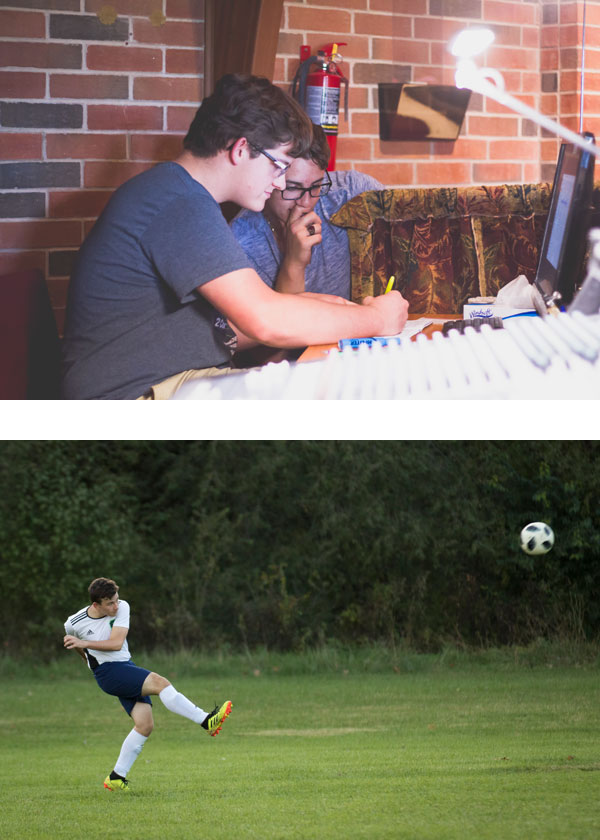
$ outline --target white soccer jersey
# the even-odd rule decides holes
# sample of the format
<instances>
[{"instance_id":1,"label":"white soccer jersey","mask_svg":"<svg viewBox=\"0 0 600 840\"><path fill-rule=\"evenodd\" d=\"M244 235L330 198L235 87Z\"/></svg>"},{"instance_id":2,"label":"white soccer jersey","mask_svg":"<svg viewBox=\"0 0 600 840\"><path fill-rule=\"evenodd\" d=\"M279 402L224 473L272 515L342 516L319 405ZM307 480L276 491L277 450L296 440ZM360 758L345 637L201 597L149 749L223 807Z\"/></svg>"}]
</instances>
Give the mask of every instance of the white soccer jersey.
<instances>
[{"instance_id":1,"label":"white soccer jersey","mask_svg":"<svg viewBox=\"0 0 600 840\"><path fill-rule=\"evenodd\" d=\"M88 615L88 606L68 618L64 625L66 634L75 636L79 639L89 642L89 648L84 651L90 668L95 667L94 660L99 664L118 661L128 661L131 657L126 638L120 650L116 651L108 651L94 650L93 641L107 641L110 637L113 626L129 628L130 614L130 608L128 602L120 600L116 616L112 617L108 616L97 618L93 618Z\"/></svg>"}]
</instances>

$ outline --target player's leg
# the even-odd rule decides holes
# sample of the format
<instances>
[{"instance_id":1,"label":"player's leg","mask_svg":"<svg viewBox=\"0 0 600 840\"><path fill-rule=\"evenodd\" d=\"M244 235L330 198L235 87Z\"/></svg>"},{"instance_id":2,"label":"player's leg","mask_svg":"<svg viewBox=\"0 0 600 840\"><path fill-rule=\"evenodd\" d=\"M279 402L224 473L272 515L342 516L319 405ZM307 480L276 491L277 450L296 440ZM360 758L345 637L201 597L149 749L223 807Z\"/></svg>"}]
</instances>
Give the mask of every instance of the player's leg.
<instances>
[{"instance_id":1,"label":"player's leg","mask_svg":"<svg viewBox=\"0 0 600 840\"><path fill-rule=\"evenodd\" d=\"M208 713L193 703L186 697L175 689L167 679L155 673L151 672L146 678L142 687L142 695L156 695L170 711L185 717L203 726L211 735L215 735L219 732L226 717L230 714L232 707L231 701L227 701L220 706L215 707L213 711Z\"/></svg>"},{"instance_id":2,"label":"player's leg","mask_svg":"<svg viewBox=\"0 0 600 840\"><path fill-rule=\"evenodd\" d=\"M127 774L136 760L153 729L153 723L152 706L148 701L134 702L129 712L134 722L134 726L123 742L119 756L113 770L105 780L104 787L112 791L123 790L128 790Z\"/></svg>"}]
</instances>

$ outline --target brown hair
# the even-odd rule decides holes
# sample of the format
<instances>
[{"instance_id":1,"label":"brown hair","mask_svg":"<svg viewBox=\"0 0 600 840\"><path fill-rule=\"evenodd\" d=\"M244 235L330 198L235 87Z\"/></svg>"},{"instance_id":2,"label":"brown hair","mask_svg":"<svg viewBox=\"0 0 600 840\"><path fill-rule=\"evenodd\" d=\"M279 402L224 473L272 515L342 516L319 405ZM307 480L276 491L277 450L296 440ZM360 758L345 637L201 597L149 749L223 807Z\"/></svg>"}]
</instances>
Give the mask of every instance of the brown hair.
<instances>
[{"instance_id":1,"label":"brown hair","mask_svg":"<svg viewBox=\"0 0 600 840\"><path fill-rule=\"evenodd\" d=\"M252 144L260 149L267 149L291 142L290 156L296 157L305 155L313 140L313 125L299 104L290 96L263 77L239 74L227 74L218 81L212 94L203 100L191 124L183 143L185 149L200 158L212 157L243 136ZM252 158L261 152L252 150Z\"/></svg>"},{"instance_id":2,"label":"brown hair","mask_svg":"<svg viewBox=\"0 0 600 840\"><path fill-rule=\"evenodd\" d=\"M330 160L331 150L327 141L327 137L322 127L319 125L313 124L313 141L310 147L305 154L301 155L302 158L312 160L321 170L326 170Z\"/></svg>"},{"instance_id":3,"label":"brown hair","mask_svg":"<svg viewBox=\"0 0 600 840\"><path fill-rule=\"evenodd\" d=\"M110 599L119 591L119 587L113 580L101 577L92 581L88 588L89 595L92 603L101 603L102 599L105 598Z\"/></svg>"}]
</instances>

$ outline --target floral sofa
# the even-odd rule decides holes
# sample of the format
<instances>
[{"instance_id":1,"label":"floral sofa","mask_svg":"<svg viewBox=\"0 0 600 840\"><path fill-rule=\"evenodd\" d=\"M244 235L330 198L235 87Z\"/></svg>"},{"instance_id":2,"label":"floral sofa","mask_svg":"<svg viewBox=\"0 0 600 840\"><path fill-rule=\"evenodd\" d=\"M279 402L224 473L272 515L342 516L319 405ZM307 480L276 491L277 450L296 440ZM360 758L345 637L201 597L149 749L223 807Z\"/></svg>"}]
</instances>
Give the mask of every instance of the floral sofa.
<instances>
[{"instance_id":1,"label":"floral sofa","mask_svg":"<svg viewBox=\"0 0 600 840\"><path fill-rule=\"evenodd\" d=\"M391 275L396 277L395 287L408 299L412 313L459 313L469 297L495 295L501 287L520 274L534 279L551 193L551 184L545 183L520 185L480 186L456 188L391 189L367 192L352 199L333 216L332 222L347 229L351 253L352 299L359 302L367 295L382 294ZM592 225L600 225L600 184L596 184L593 196Z\"/></svg>"}]
</instances>

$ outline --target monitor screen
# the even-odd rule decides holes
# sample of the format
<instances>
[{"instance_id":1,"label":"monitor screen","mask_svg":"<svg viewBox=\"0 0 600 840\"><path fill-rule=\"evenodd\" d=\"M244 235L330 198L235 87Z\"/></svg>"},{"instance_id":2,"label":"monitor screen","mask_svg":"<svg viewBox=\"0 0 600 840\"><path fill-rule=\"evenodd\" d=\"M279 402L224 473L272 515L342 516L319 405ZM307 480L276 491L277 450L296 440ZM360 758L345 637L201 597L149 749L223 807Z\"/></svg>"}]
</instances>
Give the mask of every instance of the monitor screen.
<instances>
[{"instance_id":1,"label":"monitor screen","mask_svg":"<svg viewBox=\"0 0 600 840\"><path fill-rule=\"evenodd\" d=\"M576 289L582 281L582 271L593 188L595 156L574 144L561 144L552 190L549 211L540 253L535 282L539 290L547 300L558 293L562 304L568 304L573 299ZM584 135L592 139L593 135Z\"/></svg>"},{"instance_id":2,"label":"monitor screen","mask_svg":"<svg viewBox=\"0 0 600 840\"><path fill-rule=\"evenodd\" d=\"M411 83L379 83L378 88L380 140L457 140L469 101L471 91L446 85L434 85Z\"/></svg>"}]
</instances>

